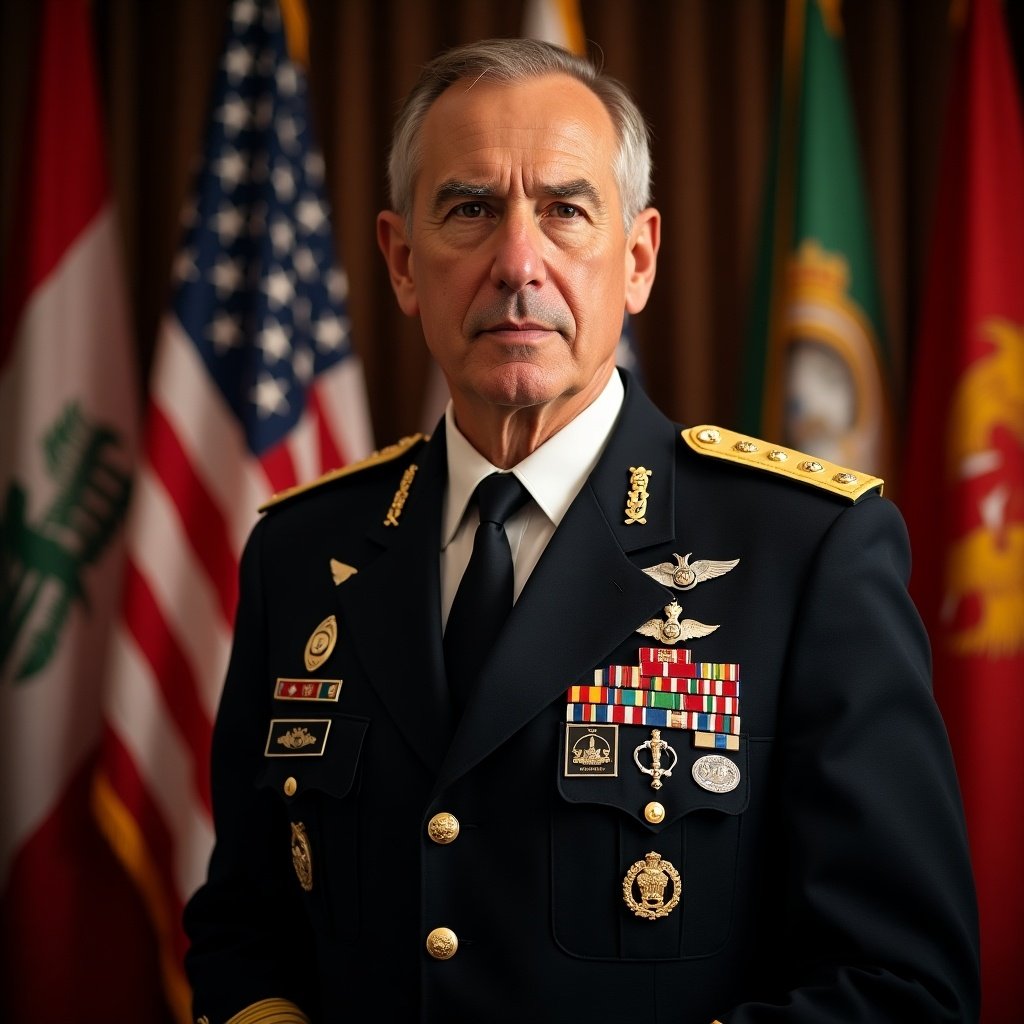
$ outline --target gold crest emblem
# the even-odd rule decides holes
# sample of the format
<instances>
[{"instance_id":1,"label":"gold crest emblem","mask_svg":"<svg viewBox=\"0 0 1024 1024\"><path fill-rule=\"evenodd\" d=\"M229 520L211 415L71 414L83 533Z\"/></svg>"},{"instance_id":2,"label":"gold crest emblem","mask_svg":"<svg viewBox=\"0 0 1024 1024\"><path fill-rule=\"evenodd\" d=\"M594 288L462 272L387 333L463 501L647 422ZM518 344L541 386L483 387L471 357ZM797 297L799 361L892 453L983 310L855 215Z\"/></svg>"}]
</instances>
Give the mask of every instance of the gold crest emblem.
<instances>
[{"instance_id":1,"label":"gold crest emblem","mask_svg":"<svg viewBox=\"0 0 1024 1024\"><path fill-rule=\"evenodd\" d=\"M962 504L973 506L976 525L958 536L945 555L945 599L941 610L945 642L956 654L1008 659L1024 652L1024 593L1021 586L1021 568L1024 562L1024 503L1021 484L1008 460L992 439L1002 434L1024 447L1024 325L995 316L982 322L978 328L990 345L990 352L974 360L963 372L954 393L950 411L950 446L948 472L950 485L963 489Z\"/></svg>"},{"instance_id":2,"label":"gold crest emblem","mask_svg":"<svg viewBox=\"0 0 1024 1024\"><path fill-rule=\"evenodd\" d=\"M648 620L636 629L637 633L655 638L661 643L674 644L681 640L685 641L706 636L718 629L719 625L708 625L693 619L680 620L682 608L674 599L670 604L664 607L665 621L658 619Z\"/></svg>"},{"instance_id":3,"label":"gold crest emblem","mask_svg":"<svg viewBox=\"0 0 1024 1024\"><path fill-rule=\"evenodd\" d=\"M630 868L623 880L622 888L624 901L635 916L649 920L665 917L679 904L681 893L681 877L676 868L659 854L653 851L646 854L644 860L636 861ZM672 894L667 901L665 895L670 881L672 885ZM639 891L640 899L634 897L634 886Z\"/></svg>"}]
</instances>

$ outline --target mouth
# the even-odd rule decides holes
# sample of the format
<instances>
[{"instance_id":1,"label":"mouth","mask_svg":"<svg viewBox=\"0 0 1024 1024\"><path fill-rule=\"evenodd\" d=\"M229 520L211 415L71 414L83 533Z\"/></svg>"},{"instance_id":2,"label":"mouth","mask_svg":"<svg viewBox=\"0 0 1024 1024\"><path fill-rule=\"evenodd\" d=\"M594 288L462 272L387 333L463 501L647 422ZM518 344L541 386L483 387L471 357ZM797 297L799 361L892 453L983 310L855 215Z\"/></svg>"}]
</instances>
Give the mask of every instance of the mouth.
<instances>
[{"instance_id":1,"label":"mouth","mask_svg":"<svg viewBox=\"0 0 1024 1024\"><path fill-rule=\"evenodd\" d=\"M477 337L486 336L516 344L523 344L542 340L554 333L559 333L557 328L549 325L531 321L522 322L502 321L482 328L477 333Z\"/></svg>"}]
</instances>

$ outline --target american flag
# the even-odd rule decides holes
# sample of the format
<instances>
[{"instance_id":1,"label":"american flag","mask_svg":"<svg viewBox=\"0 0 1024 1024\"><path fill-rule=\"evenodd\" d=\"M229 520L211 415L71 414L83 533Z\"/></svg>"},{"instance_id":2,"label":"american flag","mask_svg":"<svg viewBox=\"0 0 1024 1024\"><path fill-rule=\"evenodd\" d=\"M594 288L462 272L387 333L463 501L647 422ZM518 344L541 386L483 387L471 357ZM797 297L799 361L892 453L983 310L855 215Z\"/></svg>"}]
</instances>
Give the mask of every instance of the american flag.
<instances>
[{"instance_id":1,"label":"american flag","mask_svg":"<svg viewBox=\"0 0 1024 1024\"><path fill-rule=\"evenodd\" d=\"M181 966L186 943L179 923L184 902L204 879L213 839L208 768L212 724L229 655L240 553L262 500L368 452L372 445L361 370L349 344L345 274L334 261L322 159L312 142L304 68L289 55L306 51L292 1L286 27L275 0L233 0L212 104L205 150L192 201L184 212L185 239L175 259L170 307L161 327L151 381L144 454L128 524L128 561L105 710L102 761L94 789L94 803L102 828L142 893L159 939L162 970L173 1007L183 1021L189 1019L189 994Z\"/></svg>"}]
</instances>

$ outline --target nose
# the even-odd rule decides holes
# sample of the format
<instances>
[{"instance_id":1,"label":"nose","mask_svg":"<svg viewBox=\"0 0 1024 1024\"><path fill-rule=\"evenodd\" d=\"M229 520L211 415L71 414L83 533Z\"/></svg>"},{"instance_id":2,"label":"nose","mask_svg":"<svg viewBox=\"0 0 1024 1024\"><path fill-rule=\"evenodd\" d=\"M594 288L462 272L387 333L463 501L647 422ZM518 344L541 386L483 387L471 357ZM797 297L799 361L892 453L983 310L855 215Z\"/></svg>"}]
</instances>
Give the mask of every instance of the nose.
<instances>
[{"instance_id":1,"label":"nose","mask_svg":"<svg viewBox=\"0 0 1024 1024\"><path fill-rule=\"evenodd\" d=\"M546 278L543 250L544 237L532 214L528 212L509 209L493 236L495 248L491 271L491 281L498 289L507 289L514 293L533 285L542 285Z\"/></svg>"}]
</instances>

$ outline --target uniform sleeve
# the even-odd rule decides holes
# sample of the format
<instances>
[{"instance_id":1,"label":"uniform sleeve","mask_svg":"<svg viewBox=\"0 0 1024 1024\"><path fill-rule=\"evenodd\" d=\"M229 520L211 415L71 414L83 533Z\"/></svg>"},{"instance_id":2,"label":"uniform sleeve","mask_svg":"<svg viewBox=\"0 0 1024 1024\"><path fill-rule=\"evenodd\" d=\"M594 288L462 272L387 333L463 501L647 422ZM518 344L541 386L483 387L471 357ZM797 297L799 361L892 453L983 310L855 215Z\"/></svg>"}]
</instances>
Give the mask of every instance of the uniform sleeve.
<instances>
[{"instance_id":1,"label":"uniform sleeve","mask_svg":"<svg viewBox=\"0 0 1024 1024\"><path fill-rule=\"evenodd\" d=\"M231 1020L253 1024L266 1020L299 1024L307 1019L302 1010L315 1017L315 959L291 859L288 823L266 789L255 785L263 767L268 717L268 693L265 638L268 629L260 553L261 540L267 523L264 519L256 528L244 551L240 573L240 600L229 668L213 733L212 788L216 841L206 881L186 906L184 924L190 943L185 966L192 987L195 1018L217 1024Z\"/></svg>"},{"instance_id":2,"label":"uniform sleeve","mask_svg":"<svg viewBox=\"0 0 1024 1024\"><path fill-rule=\"evenodd\" d=\"M960 796L946 733L931 691L929 642L906 589L910 551L902 519L890 501L871 497L844 511L828 531L812 564L794 626L778 723L775 806L782 819L786 850L780 878L788 913L775 925L786 976L766 979L757 999L719 1012L723 1024L831 1024L977 1021L979 996L976 905Z\"/></svg>"}]
</instances>

